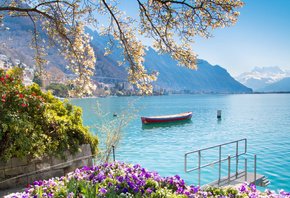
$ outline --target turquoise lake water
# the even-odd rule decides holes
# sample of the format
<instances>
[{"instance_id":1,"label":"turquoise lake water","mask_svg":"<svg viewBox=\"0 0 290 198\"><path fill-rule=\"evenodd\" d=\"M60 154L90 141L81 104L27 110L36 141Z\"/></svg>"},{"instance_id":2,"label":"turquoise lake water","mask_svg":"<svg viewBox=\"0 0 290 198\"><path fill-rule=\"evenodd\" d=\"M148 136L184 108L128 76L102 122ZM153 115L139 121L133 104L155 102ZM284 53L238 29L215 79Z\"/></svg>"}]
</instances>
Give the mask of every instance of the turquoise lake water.
<instances>
[{"instance_id":1,"label":"turquoise lake water","mask_svg":"<svg viewBox=\"0 0 290 198\"><path fill-rule=\"evenodd\" d=\"M238 94L236 95L182 95L160 96L142 97L134 104L135 108L141 107L145 105L146 107L139 112L139 116L126 128L126 134L122 141L122 143L116 153L116 160L140 165L149 170L158 172L162 176L180 175L188 184L198 184L198 171L187 173L184 170L184 156L186 152L192 151L240 139L246 138L248 143L246 154L239 157L239 170L244 170L244 158L248 158L248 172L254 172L254 155L257 154L257 173L264 175L269 179L271 183L267 188L272 190L283 189L287 192L290 192L290 94ZM69 101L74 105L79 106L83 109L83 122L85 126L92 126L97 122L98 118L95 113L93 106L96 106L96 100L100 103L103 111L108 113L109 119L117 119L111 115L115 112L121 114L121 107L126 108L136 97L110 97L112 98L82 99L73 100ZM150 116L175 114L189 111L193 111L193 116L191 121L177 124L172 124L149 127L142 127L140 116ZM218 179L218 163L212 167L209 166L201 170L201 186ZM218 150L214 150L204 154L202 160L202 164L216 160L218 155ZM232 148L228 146L222 149L222 156L235 155L235 144ZM197 166L198 158L194 155L189 158L188 166L192 168ZM228 162L222 163L222 176L227 176ZM231 172L235 172L235 159L231 159ZM221 109L222 113L222 118L217 120L217 109ZM239 151L245 149L242 145ZM265 187L260 189L264 191Z\"/></svg>"}]
</instances>

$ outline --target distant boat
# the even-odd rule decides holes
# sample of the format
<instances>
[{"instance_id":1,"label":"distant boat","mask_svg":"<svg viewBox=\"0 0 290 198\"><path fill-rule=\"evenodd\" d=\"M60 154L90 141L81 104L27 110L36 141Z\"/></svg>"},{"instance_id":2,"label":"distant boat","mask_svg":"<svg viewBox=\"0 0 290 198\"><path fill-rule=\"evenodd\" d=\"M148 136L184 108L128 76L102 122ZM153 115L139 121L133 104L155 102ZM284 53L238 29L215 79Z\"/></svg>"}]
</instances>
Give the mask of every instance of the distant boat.
<instances>
[{"instance_id":1,"label":"distant boat","mask_svg":"<svg viewBox=\"0 0 290 198\"><path fill-rule=\"evenodd\" d=\"M171 122L173 122L187 120L191 119L193 112L186 112L188 113L183 113L172 115L157 116L147 117L141 117L142 124L160 123Z\"/></svg>"}]
</instances>

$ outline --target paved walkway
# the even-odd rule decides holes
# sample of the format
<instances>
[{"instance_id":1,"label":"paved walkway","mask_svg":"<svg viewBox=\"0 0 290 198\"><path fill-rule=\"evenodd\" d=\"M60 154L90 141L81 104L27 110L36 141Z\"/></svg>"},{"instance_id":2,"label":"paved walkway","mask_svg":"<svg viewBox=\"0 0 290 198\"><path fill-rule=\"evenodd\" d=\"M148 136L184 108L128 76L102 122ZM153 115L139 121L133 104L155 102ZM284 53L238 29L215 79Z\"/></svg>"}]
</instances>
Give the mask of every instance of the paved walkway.
<instances>
[{"instance_id":1,"label":"paved walkway","mask_svg":"<svg viewBox=\"0 0 290 198\"><path fill-rule=\"evenodd\" d=\"M7 195L14 193L21 192L25 192L26 188L27 187L16 187L18 188L14 188L5 190L0 190L0 198L2 198Z\"/></svg>"}]
</instances>

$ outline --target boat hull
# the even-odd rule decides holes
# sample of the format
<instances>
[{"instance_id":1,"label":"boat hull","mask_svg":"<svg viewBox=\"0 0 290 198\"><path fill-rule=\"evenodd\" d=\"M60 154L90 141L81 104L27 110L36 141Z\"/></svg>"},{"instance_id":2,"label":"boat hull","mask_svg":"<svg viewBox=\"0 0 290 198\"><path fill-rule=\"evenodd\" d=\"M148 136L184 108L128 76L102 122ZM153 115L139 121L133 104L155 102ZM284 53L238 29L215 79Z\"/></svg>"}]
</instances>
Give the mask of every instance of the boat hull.
<instances>
[{"instance_id":1,"label":"boat hull","mask_svg":"<svg viewBox=\"0 0 290 198\"><path fill-rule=\"evenodd\" d=\"M163 116L147 117L141 117L142 124L147 124L158 123L175 122L187 120L191 119L193 112L187 112L189 113L184 113L173 115Z\"/></svg>"}]
</instances>

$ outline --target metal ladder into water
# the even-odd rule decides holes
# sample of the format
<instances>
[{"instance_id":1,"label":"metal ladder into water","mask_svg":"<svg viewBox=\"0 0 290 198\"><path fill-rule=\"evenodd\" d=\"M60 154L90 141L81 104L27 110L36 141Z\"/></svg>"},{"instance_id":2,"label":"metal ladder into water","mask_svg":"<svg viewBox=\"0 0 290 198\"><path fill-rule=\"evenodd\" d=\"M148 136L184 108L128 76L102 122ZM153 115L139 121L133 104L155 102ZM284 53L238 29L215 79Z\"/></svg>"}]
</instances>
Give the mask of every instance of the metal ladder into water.
<instances>
[{"instance_id":1,"label":"metal ladder into water","mask_svg":"<svg viewBox=\"0 0 290 198\"><path fill-rule=\"evenodd\" d=\"M257 174L256 172L256 168L257 162L256 164L257 158L255 154L254 167L254 173L247 172L247 158L245 158L245 170L243 171L238 171L239 156L247 153L247 139L241 139L239 140L233 141L218 145L197 150L185 153L185 171L186 173L197 170L199 171L198 176L198 183L200 187L201 173L201 169L205 167L214 165L215 164L219 163L219 179L210 183L204 186L219 186L219 187L231 185L240 185L246 182L250 184L255 184L255 185L264 187L270 184L269 180L263 175ZM208 162L208 164L201 165L201 156L202 158L201 152L207 150L216 148L218 147L219 149L219 160L212 162ZM222 159L222 146L229 145L231 144L235 144L236 146L236 154L232 156L229 155L228 157ZM199 154L198 155L198 167L193 168L188 170L187 167L187 156L195 153ZM225 161L228 161L228 175L225 177L221 178L221 163ZM231 167L230 168L231 162L231 158L236 158L236 169L235 173L232 174L230 173ZM244 143L244 151L239 153L239 142Z\"/></svg>"}]
</instances>

